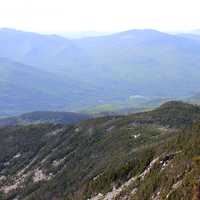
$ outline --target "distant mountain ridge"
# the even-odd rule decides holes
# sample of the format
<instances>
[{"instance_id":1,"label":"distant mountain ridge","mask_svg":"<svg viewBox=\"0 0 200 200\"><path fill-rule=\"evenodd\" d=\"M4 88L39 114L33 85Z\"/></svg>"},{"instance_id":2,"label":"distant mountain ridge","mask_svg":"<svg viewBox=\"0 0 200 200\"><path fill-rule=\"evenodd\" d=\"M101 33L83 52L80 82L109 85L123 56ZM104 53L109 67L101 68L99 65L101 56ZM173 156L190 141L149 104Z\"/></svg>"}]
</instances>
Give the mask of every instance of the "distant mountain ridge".
<instances>
[{"instance_id":1,"label":"distant mountain ridge","mask_svg":"<svg viewBox=\"0 0 200 200\"><path fill-rule=\"evenodd\" d=\"M60 124L70 124L77 123L81 121L86 120L91 118L91 116L85 114L68 112L62 112L44 111L34 111L36 112L26 113L16 117L4 118L0 119L0 126L20 125L37 124L45 123Z\"/></svg>"},{"instance_id":2,"label":"distant mountain ridge","mask_svg":"<svg viewBox=\"0 0 200 200\"><path fill-rule=\"evenodd\" d=\"M19 114L24 112L38 110L53 110L63 108L68 105L71 106L73 101L78 101L77 97L76 92L80 87L80 84L76 81L69 79L66 81L58 76L49 72L43 70L35 67L11 61L5 58L0 58L0 74L1 72L0 81L0 112L1 116L11 115L15 114ZM84 92L84 88L80 93L85 93ZM88 89L89 92L92 91ZM85 92L87 95L88 92ZM70 110L70 107L67 108Z\"/></svg>"},{"instance_id":3,"label":"distant mountain ridge","mask_svg":"<svg viewBox=\"0 0 200 200\"><path fill-rule=\"evenodd\" d=\"M153 30L132 30L114 34L103 36L70 40L59 36L51 35L45 35L8 29L0 29L0 56L7 61L0 59L1 80L0 103L1 113L4 115L17 114L37 110L59 110L76 111L100 104L106 104L126 101L130 97L136 95L166 97L178 97L189 96L199 90L200 81L199 77L200 67L200 43L193 39L176 35L172 35ZM15 76L10 72L15 71ZM35 103L37 99L37 106Z\"/></svg>"}]
</instances>

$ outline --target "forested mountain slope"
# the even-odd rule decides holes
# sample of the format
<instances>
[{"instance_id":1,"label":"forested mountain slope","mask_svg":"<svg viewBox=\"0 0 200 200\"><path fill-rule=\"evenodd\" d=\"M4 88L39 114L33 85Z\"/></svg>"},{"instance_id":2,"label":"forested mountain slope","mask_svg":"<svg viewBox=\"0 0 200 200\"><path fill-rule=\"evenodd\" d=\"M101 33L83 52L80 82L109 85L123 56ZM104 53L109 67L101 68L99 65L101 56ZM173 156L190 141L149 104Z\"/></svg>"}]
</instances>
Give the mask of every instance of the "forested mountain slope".
<instances>
[{"instance_id":1,"label":"forested mountain slope","mask_svg":"<svg viewBox=\"0 0 200 200\"><path fill-rule=\"evenodd\" d=\"M200 130L198 121L200 120L200 107L180 102L170 102L153 111L126 116L98 118L72 125L53 125L49 124L37 125L4 127L0 128L0 181L1 199L45 200L84 199L139 199L170 199L177 200L181 198L187 200L198 196L199 178L199 138Z\"/></svg>"}]
</instances>

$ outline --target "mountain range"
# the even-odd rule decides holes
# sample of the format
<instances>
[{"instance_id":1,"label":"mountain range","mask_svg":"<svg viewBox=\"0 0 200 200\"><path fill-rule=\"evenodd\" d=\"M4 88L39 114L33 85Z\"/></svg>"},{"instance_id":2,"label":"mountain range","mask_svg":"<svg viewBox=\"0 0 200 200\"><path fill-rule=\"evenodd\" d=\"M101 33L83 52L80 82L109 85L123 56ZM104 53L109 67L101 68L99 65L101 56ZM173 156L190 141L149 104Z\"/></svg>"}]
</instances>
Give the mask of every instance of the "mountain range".
<instances>
[{"instance_id":1,"label":"mountain range","mask_svg":"<svg viewBox=\"0 0 200 200\"><path fill-rule=\"evenodd\" d=\"M0 69L1 73L0 82L0 104L1 116L6 116L39 110L57 110L76 111L101 104L109 104L127 101L131 96L138 95L149 97L160 97L173 98L189 96L195 93L199 92L200 50L200 44L198 39L194 39L188 34L171 35L154 30L132 30L114 34L103 36L75 39L68 39L55 35L44 35L4 28L0 30Z\"/></svg>"}]
</instances>

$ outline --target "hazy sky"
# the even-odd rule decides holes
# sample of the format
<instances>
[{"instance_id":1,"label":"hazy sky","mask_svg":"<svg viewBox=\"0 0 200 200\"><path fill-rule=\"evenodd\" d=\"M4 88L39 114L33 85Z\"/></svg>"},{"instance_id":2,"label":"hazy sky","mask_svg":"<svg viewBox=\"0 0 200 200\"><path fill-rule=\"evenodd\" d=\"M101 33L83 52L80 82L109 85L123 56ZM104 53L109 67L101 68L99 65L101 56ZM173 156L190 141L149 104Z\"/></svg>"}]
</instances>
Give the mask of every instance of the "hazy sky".
<instances>
[{"instance_id":1,"label":"hazy sky","mask_svg":"<svg viewBox=\"0 0 200 200\"><path fill-rule=\"evenodd\" d=\"M90 30L97 31L118 31L137 28L151 28L166 31L188 30L195 29L200 29L200 0L0 0L0 27L6 27L39 32L47 32L86 31Z\"/></svg>"}]
</instances>

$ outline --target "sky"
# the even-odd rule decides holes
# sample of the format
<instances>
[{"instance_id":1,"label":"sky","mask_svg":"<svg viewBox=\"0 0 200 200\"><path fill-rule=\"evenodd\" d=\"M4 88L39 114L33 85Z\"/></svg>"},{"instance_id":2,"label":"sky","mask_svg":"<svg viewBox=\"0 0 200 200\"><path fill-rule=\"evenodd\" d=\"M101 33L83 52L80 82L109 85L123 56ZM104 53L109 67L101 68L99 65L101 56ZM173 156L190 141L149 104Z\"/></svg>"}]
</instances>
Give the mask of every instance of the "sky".
<instances>
[{"instance_id":1,"label":"sky","mask_svg":"<svg viewBox=\"0 0 200 200\"><path fill-rule=\"evenodd\" d=\"M42 32L49 32L53 33L60 32L78 32L91 31L108 32L121 31L131 29L156 29L162 31L184 31L196 29L200 29L200 0L0 0L0 27L6 27L29 31Z\"/></svg>"}]
</instances>

